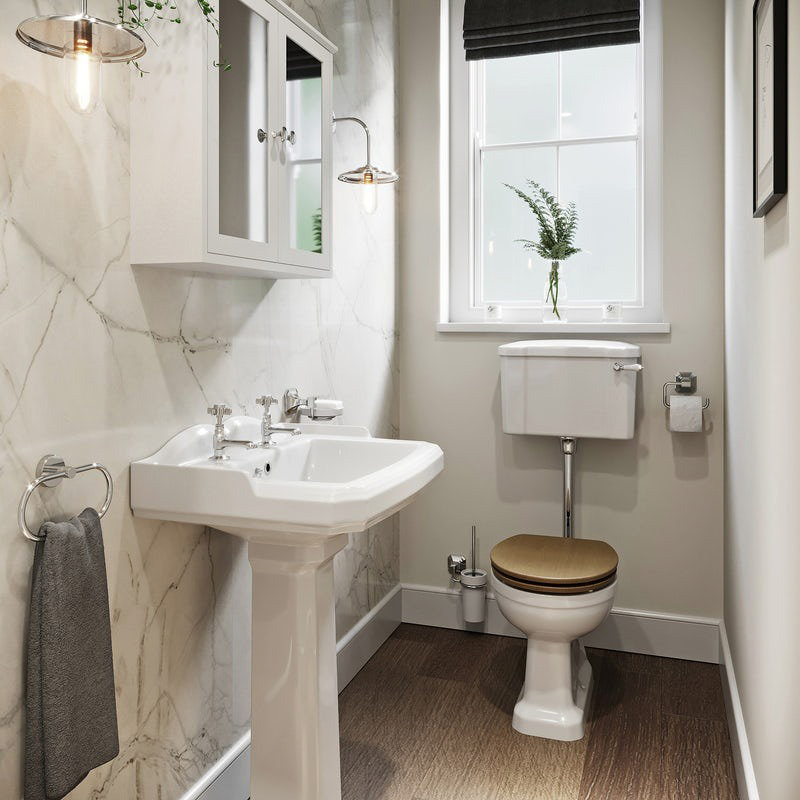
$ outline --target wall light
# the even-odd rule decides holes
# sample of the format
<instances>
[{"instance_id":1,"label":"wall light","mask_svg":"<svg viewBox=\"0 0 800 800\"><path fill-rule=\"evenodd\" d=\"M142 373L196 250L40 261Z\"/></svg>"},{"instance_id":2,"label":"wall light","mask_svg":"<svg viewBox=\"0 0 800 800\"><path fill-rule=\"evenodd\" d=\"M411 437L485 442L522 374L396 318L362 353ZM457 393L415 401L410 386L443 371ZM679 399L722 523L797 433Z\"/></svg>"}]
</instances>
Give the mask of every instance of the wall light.
<instances>
[{"instance_id":1,"label":"wall light","mask_svg":"<svg viewBox=\"0 0 800 800\"><path fill-rule=\"evenodd\" d=\"M39 52L64 59L65 65L65 93L68 104L77 113L88 114L95 110L101 98L101 80L100 67L101 63L128 62L141 57L146 51L145 44L137 34L121 25L90 16L87 7L88 0L82 0L81 13L69 16L60 15L32 17L20 23L16 32L17 38L24 44Z\"/></svg>"},{"instance_id":2,"label":"wall light","mask_svg":"<svg viewBox=\"0 0 800 800\"><path fill-rule=\"evenodd\" d=\"M374 213L377 207L377 185L398 182L398 176L395 172L382 170L371 164L371 147L369 130L366 124L360 119L352 116L340 117L333 116L334 125L339 122L350 121L359 124L364 130L366 137L366 161L364 165L345 172L338 176L338 180L350 184L362 186L361 202L364 211L370 214Z\"/></svg>"}]
</instances>

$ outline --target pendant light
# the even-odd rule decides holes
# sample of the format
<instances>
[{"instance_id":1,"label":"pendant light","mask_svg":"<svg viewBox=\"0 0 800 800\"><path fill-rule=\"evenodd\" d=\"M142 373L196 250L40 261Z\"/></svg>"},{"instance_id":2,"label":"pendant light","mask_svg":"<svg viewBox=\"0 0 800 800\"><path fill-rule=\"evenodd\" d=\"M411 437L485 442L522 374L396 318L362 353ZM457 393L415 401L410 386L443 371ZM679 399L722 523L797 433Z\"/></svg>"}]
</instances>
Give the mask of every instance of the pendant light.
<instances>
[{"instance_id":1,"label":"pendant light","mask_svg":"<svg viewBox=\"0 0 800 800\"><path fill-rule=\"evenodd\" d=\"M333 124L343 121L351 121L360 125L364 130L366 137L366 161L364 165L338 175L338 180L350 184L362 186L361 202L364 211L370 214L374 213L377 207L377 185L398 182L398 175L391 171L384 171L371 164L371 148L369 128L361 119L351 116L339 117L333 117Z\"/></svg>"},{"instance_id":2,"label":"pendant light","mask_svg":"<svg viewBox=\"0 0 800 800\"><path fill-rule=\"evenodd\" d=\"M144 42L136 33L122 25L90 16L87 9L88 0L82 0L81 12L70 16L59 15L33 17L21 22L16 31L17 38L24 44L39 52L64 59L65 65L65 93L68 104L77 113L88 114L95 110L101 98L101 75L100 68L102 63L128 62L141 57L147 51Z\"/></svg>"}]
</instances>

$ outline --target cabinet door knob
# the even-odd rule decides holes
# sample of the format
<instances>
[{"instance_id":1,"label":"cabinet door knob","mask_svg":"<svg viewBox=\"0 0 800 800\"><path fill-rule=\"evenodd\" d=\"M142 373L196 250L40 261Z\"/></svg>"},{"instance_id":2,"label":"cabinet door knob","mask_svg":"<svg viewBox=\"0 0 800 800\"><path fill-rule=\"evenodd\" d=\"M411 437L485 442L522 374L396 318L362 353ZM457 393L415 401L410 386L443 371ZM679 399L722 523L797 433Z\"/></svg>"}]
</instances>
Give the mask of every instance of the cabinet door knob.
<instances>
[{"instance_id":1,"label":"cabinet door knob","mask_svg":"<svg viewBox=\"0 0 800 800\"><path fill-rule=\"evenodd\" d=\"M289 132L285 126L278 131L270 131L268 132L263 129L259 128L257 132L257 138L260 143L264 143L270 135L273 139L277 139L284 143L287 142L293 145L296 143L296 132L293 130Z\"/></svg>"},{"instance_id":2,"label":"cabinet door knob","mask_svg":"<svg viewBox=\"0 0 800 800\"><path fill-rule=\"evenodd\" d=\"M290 134L285 126L280 129L281 130L275 131L271 130L268 132L263 129L259 128L257 132L257 138L260 143L264 143L270 135L273 139L277 139L283 142L288 141L293 144L295 139L294 130Z\"/></svg>"}]
</instances>

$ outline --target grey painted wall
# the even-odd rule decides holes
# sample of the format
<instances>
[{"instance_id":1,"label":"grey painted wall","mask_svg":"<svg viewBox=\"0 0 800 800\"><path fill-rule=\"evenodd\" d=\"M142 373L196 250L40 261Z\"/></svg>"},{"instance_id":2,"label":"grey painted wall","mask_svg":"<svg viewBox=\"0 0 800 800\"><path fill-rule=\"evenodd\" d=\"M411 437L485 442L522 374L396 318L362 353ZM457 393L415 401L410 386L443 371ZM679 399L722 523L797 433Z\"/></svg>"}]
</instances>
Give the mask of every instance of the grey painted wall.
<instances>
[{"instance_id":1,"label":"grey painted wall","mask_svg":"<svg viewBox=\"0 0 800 800\"><path fill-rule=\"evenodd\" d=\"M785 800L800 795L800 762L797 757L796 723L800 713L800 693L796 688L796 667L800 651L800 586L798 582L800 498L797 454L800 443L799 391L800 327L797 300L800 295L800 163L797 144L800 133L800 107L795 80L800 70L800 13L796 3L789 2L789 194L763 219L752 219L752 4L746 0L727 0L726 129L726 263L725 268L727 416L726 459L725 620L761 800Z\"/></svg>"},{"instance_id":2,"label":"grey painted wall","mask_svg":"<svg viewBox=\"0 0 800 800\"><path fill-rule=\"evenodd\" d=\"M663 211L664 311L673 333L627 337L643 346L636 435L632 442L584 441L578 445L576 491L578 536L605 539L618 550L621 561L617 606L717 618L722 615L723 477L723 338L722 275L724 3L720 0L664 2L664 128ZM557 439L506 436L501 431L498 344L532 337L526 334L437 334L439 299L438 88L439 0L424 0L400 6L400 81L401 169L404 179L401 209L401 429L403 436L439 442L445 453L445 471L401 517L401 578L404 583L447 586L446 554L468 549L470 523L479 524L479 565L487 569L489 550L499 540L517 532L561 533L561 455ZM701 392L711 398L705 434L673 435L667 429L660 388L681 368L698 373Z\"/></svg>"}]
</instances>

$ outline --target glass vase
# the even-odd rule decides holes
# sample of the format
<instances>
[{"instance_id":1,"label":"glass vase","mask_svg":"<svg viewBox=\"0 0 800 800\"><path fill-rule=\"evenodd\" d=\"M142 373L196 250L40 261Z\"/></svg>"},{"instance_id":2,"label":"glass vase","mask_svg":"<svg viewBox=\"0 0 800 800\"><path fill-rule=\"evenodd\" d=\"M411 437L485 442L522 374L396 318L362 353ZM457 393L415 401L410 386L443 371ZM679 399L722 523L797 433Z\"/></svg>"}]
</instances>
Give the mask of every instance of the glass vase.
<instances>
[{"instance_id":1,"label":"glass vase","mask_svg":"<svg viewBox=\"0 0 800 800\"><path fill-rule=\"evenodd\" d=\"M563 265L553 260L543 291L543 322L567 322L566 311L567 289L563 273Z\"/></svg>"}]
</instances>

